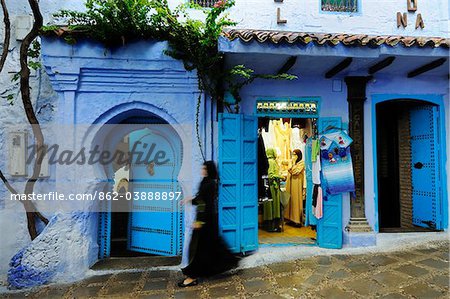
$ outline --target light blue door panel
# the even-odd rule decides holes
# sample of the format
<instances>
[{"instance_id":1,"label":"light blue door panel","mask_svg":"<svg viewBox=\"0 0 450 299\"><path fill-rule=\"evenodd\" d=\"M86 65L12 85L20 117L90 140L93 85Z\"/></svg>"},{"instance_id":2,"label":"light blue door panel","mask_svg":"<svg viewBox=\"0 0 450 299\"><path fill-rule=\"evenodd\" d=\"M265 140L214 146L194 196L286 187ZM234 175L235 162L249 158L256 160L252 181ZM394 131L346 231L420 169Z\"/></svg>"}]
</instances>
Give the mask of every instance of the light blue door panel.
<instances>
[{"instance_id":1,"label":"light blue door panel","mask_svg":"<svg viewBox=\"0 0 450 299\"><path fill-rule=\"evenodd\" d=\"M257 250L258 238L257 181L257 121L256 117L237 114L219 114L219 172L220 176L219 195L219 224L221 233L227 242L233 252L244 252Z\"/></svg>"},{"instance_id":2,"label":"light blue door panel","mask_svg":"<svg viewBox=\"0 0 450 299\"><path fill-rule=\"evenodd\" d=\"M324 198L323 205L323 216L318 222L318 243L319 247L328 248L335 248L337 249L342 248L343 235L342 226L342 197L341 193L336 195L330 195L326 198Z\"/></svg>"},{"instance_id":3,"label":"light blue door panel","mask_svg":"<svg viewBox=\"0 0 450 299\"><path fill-rule=\"evenodd\" d=\"M240 235L241 219L240 196L241 192L240 185L241 159L240 154L240 115L236 114L219 114L219 130L218 134L219 140L219 161L218 165L220 178L219 189L219 225L220 231L232 252L240 252Z\"/></svg>"},{"instance_id":4,"label":"light blue door panel","mask_svg":"<svg viewBox=\"0 0 450 299\"><path fill-rule=\"evenodd\" d=\"M154 145L153 155L149 158L144 154L139 157L139 154L133 155L130 176L130 189L133 194L133 199L131 203L131 211L129 219L129 231L128 246L129 250L161 255L172 256L180 253L181 214L178 210L178 201L182 199L176 192L181 190L177 178L181 163L181 144L175 134L165 126L155 126L150 129L144 129L130 133L129 137L130 151L134 148L135 153L142 152L147 154ZM166 163L150 165L154 154L158 151L163 151L166 155L163 160L169 159Z\"/></svg>"},{"instance_id":5,"label":"light blue door panel","mask_svg":"<svg viewBox=\"0 0 450 299\"><path fill-rule=\"evenodd\" d=\"M242 162L241 195L242 216L241 241L241 250L243 253L256 250L258 245L258 203L257 196L258 192L257 177L257 118L253 116L243 115L242 114L241 119L242 129L241 127L242 137Z\"/></svg>"},{"instance_id":6,"label":"light blue door panel","mask_svg":"<svg viewBox=\"0 0 450 299\"><path fill-rule=\"evenodd\" d=\"M413 220L413 224L417 226L436 229L441 229L440 188L439 157L439 142L438 135L439 131L437 117L438 119L438 107L430 105L421 105L410 110L410 125L411 165L412 191Z\"/></svg>"},{"instance_id":7,"label":"light blue door panel","mask_svg":"<svg viewBox=\"0 0 450 299\"><path fill-rule=\"evenodd\" d=\"M317 227L318 237L317 239L319 247L328 248L342 248L343 237L342 218L342 194L330 195L326 195L326 183L322 176L321 185L323 192L323 216L320 220L319 218ZM342 129L341 117L331 117L329 118L319 118L319 133L329 133Z\"/></svg>"}]
</instances>

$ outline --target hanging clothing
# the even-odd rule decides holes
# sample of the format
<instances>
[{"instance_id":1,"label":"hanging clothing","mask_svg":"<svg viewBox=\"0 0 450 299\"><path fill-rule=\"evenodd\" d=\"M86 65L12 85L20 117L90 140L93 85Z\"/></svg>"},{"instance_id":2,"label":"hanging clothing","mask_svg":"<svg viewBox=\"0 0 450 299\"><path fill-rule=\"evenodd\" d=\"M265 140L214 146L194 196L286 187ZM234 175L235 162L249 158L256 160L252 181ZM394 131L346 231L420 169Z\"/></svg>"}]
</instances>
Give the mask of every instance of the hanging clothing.
<instances>
[{"instance_id":1,"label":"hanging clothing","mask_svg":"<svg viewBox=\"0 0 450 299\"><path fill-rule=\"evenodd\" d=\"M305 170L305 166L304 161L300 161L291 167L289 172L287 180L286 189L290 194L290 200L288 205L284 212L285 218L290 220L295 223L299 224L303 224L303 186Z\"/></svg>"},{"instance_id":2,"label":"hanging clothing","mask_svg":"<svg viewBox=\"0 0 450 299\"><path fill-rule=\"evenodd\" d=\"M273 148L273 138L270 133L263 128L261 130L261 134L263 141L265 149L266 148Z\"/></svg>"},{"instance_id":3,"label":"hanging clothing","mask_svg":"<svg viewBox=\"0 0 450 299\"><path fill-rule=\"evenodd\" d=\"M317 225L317 219L314 214L312 203L313 184L312 183L312 163L311 159L312 149L312 138L308 138L306 144L306 148L304 156L305 156L305 164L307 180L308 184L307 183L306 194L305 219L305 226Z\"/></svg>"},{"instance_id":4,"label":"hanging clothing","mask_svg":"<svg viewBox=\"0 0 450 299\"><path fill-rule=\"evenodd\" d=\"M303 130L297 127L293 127L291 131L291 150L298 149L302 150L302 154L304 151L305 150L301 148L304 147L304 143L302 141L302 134Z\"/></svg>"},{"instance_id":5,"label":"hanging clothing","mask_svg":"<svg viewBox=\"0 0 450 299\"><path fill-rule=\"evenodd\" d=\"M290 160L290 156L291 148L290 150L291 140L291 128L289 123L287 123L283 124L281 120L279 121L275 120L273 121L274 125L274 129L276 138L276 147L278 147L279 148L281 152L279 157L277 157L277 159L281 164L281 161L288 161Z\"/></svg>"},{"instance_id":6,"label":"hanging clothing","mask_svg":"<svg viewBox=\"0 0 450 299\"><path fill-rule=\"evenodd\" d=\"M279 173L279 169L278 165L276 161L276 154L274 148L270 148L266 150L266 157L267 155L269 165L268 172L269 183L272 201L264 202L263 207L263 220L272 220L281 217L280 208L280 189L278 181L279 177L280 179Z\"/></svg>"},{"instance_id":7,"label":"hanging clothing","mask_svg":"<svg viewBox=\"0 0 450 299\"><path fill-rule=\"evenodd\" d=\"M229 270L238 266L239 258L235 256L229 251L225 242L219 234L218 217L216 208L217 198L217 181L206 176L202 181L196 197L192 200L192 204L197 207L197 213L196 220L204 224L200 228L194 229L189 247L189 262L188 266L182 269L183 274L193 278L212 276Z\"/></svg>"},{"instance_id":8,"label":"hanging clothing","mask_svg":"<svg viewBox=\"0 0 450 299\"><path fill-rule=\"evenodd\" d=\"M320 153L320 146L319 141L318 139L314 139L312 142L312 151L311 158L312 162L315 162L317 159L317 157Z\"/></svg>"},{"instance_id":9,"label":"hanging clothing","mask_svg":"<svg viewBox=\"0 0 450 299\"><path fill-rule=\"evenodd\" d=\"M303 137L305 134L305 130L297 127L293 127L295 128L292 128L291 137L291 150L299 149L302 153L304 156L305 154L306 143L304 141ZM303 188L306 189L306 185L307 181L306 179L306 175L302 176L304 177Z\"/></svg>"},{"instance_id":10,"label":"hanging clothing","mask_svg":"<svg viewBox=\"0 0 450 299\"><path fill-rule=\"evenodd\" d=\"M321 219L323 215L323 199L322 190L321 186L317 185L318 186L317 190L317 194L315 211L315 215L317 219Z\"/></svg>"},{"instance_id":11,"label":"hanging clothing","mask_svg":"<svg viewBox=\"0 0 450 299\"><path fill-rule=\"evenodd\" d=\"M321 167L321 160L319 155L317 158L316 156L316 161L314 162L312 162L312 180L313 184L317 184L320 185L321 183L320 175Z\"/></svg>"},{"instance_id":12,"label":"hanging clothing","mask_svg":"<svg viewBox=\"0 0 450 299\"><path fill-rule=\"evenodd\" d=\"M264 143L263 138L261 133L258 138L258 198L264 198L265 196L265 190L264 183L262 177L263 175L267 175L269 166Z\"/></svg>"},{"instance_id":13,"label":"hanging clothing","mask_svg":"<svg viewBox=\"0 0 450 299\"><path fill-rule=\"evenodd\" d=\"M312 206L315 208L317 205L317 200L319 189L320 186L318 185L314 185L313 188L312 202Z\"/></svg>"}]
</instances>

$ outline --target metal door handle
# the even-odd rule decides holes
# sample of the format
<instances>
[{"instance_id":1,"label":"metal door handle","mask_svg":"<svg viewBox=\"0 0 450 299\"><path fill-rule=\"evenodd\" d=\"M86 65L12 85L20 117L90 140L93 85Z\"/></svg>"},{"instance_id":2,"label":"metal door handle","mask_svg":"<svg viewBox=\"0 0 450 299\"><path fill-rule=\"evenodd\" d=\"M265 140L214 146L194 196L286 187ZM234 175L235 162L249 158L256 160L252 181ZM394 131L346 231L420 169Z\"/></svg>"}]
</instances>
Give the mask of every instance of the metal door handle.
<instances>
[{"instance_id":1,"label":"metal door handle","mask_svg":"<svg viewBox=\"0 0 450 299\"><path fill-rule=\"evenodd\" d=\"M420 169L424 166L423 163L419 162L418 162L414 164L414 168L419 169Z\"/></svg>"}]
</instances>

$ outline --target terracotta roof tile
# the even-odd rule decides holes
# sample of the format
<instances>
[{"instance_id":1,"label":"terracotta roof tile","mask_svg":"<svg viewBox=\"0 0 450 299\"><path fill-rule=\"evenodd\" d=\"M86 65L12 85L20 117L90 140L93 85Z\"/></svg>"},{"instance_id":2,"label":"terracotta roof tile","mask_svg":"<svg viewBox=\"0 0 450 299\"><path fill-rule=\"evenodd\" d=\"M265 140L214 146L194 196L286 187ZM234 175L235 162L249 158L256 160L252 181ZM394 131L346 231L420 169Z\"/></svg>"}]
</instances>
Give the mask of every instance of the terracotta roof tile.
<instances>
[{"instance_id":1,"label":"terracotta roof tile","mask_svg":"<svg viewBox=\"0 0 450 299\"><path fill-rule=\"evenodd\" d=\"M260 30L246 29L231 29L222 34L230 40L240 39L245 42L250 42L254 40L260 43L270 42L275 44L286 43L292 44L297 43L304 45L311 43L319 45L326 45L335 46L341 43L346 46L364 46L377 47L385 44L392 47L399 44L408 47L427 47L436 48L440 47L445 48L450 48L450 38L432 37L391 36L370 35L360 34L324 33L311 33L283 31ZM68 34L86 36L86 32L82 30L75 30L62 26L51 32L56 36L63 37ZM45 35L51 34L49 31Z\"/></svg>"},{"instance_id":2,"label":"terracotta roof tile","mask_svg":"<svg viewBox=\"0 0 450 299\"><path fill-rule=\"evenodd\" d=\"M224 36L231 40L239 39L245 42L250 42L254 40L260 43L268 42L278 44L285 42L292 44L297 43L305 45L313 42L318 45L329 45L334 46L341 43L346 46L364 46L377 47L384 44L393 47L399 44L406 47L429 47L436 48L441 47L446 48L450 48L450 38L432 37L391 36L382 36L358 34L334 34L312 33L281 31L242 29L232 29L224 32Z\"/></svg>"}]
</instances>

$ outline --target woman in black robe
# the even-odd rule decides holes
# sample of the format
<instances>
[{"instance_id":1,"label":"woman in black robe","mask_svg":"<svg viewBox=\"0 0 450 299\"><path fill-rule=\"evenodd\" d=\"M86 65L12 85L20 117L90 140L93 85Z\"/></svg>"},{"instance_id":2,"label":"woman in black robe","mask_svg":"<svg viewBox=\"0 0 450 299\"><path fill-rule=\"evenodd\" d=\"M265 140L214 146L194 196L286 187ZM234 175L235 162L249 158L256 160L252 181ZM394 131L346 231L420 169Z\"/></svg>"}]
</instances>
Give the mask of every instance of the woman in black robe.
<instances>
[{"instance_id":1,"label":"woman in black robe","mask_svg":"<svg viewBox=\"0 0 450 299\"><path fill-rule=\"evenodd\" d=\"M197 285L199 278L209 277L221 273L225 272L238 266L239 258L230 252L225 242L219 234L217 207L217 185L218 173L215 165L213 161L208 161L203 164L202 174L203 178L196 196L191 203L197 207L197 214L196 219L193 225L193 232L189 248L189 265L181 270L188 277L177 285L182 287Z\"/></svg>"}]
</instances>

